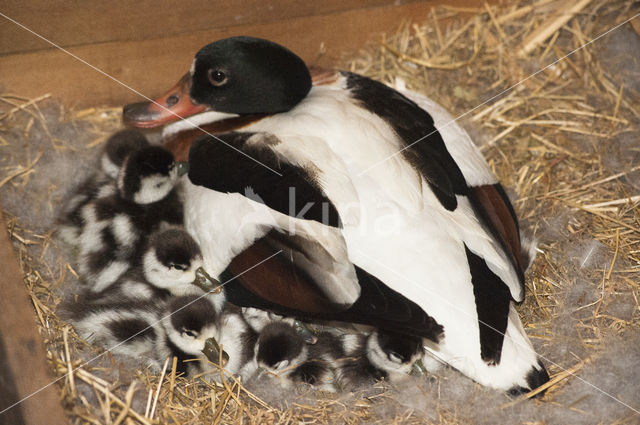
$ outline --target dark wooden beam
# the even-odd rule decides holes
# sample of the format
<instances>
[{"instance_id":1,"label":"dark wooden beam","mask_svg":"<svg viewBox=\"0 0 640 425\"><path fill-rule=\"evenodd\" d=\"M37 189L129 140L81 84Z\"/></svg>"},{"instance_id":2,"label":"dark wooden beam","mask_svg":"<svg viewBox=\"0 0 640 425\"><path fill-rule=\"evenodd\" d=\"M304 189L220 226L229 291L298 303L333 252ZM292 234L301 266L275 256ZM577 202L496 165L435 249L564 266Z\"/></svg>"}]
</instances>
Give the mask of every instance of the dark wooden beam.
<instances>
[{"instance_id":1,"label":"dark wooden beam","mask_svg":"<svg viewBox=\"0 0 640 425\"><path fill-rule=\"evenodd\" d=\"M66 424L65 417L61 407L57 384L47 386L55 379L49 372L42 338L37 330L35 311L27 291L6 230L4 218L0 216L3 225L0 234L0 285L2 289L0 297L0 377L0 412L17 403L19 403L0 415L0 424L18 425L23 423L32 425L41 424Z\"/></svg>"}]
</instances>

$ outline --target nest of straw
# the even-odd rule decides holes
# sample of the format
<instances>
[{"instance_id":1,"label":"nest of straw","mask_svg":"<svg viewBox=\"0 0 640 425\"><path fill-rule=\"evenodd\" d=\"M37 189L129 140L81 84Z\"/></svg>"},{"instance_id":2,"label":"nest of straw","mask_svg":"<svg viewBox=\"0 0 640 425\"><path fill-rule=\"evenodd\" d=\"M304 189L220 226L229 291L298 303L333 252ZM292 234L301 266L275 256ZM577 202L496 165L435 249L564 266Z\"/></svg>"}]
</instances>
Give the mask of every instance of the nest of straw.
<instances>
[{"instance_id":1,"label":"nest of straw","mask_svg":"<svg viewBox=\"0 0 640 425\"><path fill-rule=\"evenodd\" d=\"M537 258L527 275L527 298L519 308L526 330L553 377L543 398L534 400L514 399L479 386L449 370L396 387L382 386L366 393L332 395L300 387L283 399L237 381L215 384L176 377L170 364L160 373L130 367L107 354L83 341L56 315L56 307L77 278L68 254L59 248L52 236L53 219L70 181L87 171L90 165L75 166L73 175L46 176L47 167L68 161L72 164L95 155L107 136L122 126L119 108L68 109L45 95L34 100L8 94L0 95L0 191L6 222L22 269L53 372L61 378L58 386L67 415L73 423L145 424L162 423L429 423L450 424L487 423L637 423L640 328L640 136L640 48L640 17L564 57L639 12L636 1L585 0L574 2L538 0L472 9L434 8L428 22L403 22L395 33L384 35L344 62L342 67L392 84L400 76L410 89L426 94L450 110L469 131L513 199L524 232L539 241Z\"/></svg>"}]
</instances>

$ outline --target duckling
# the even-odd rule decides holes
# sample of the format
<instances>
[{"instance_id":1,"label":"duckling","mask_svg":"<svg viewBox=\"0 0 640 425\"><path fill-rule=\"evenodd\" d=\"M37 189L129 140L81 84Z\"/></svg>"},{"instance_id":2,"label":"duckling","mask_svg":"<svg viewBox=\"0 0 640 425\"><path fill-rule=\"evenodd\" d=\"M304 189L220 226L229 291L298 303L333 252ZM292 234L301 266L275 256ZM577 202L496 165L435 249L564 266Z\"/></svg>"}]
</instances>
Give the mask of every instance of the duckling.
<instances>
[{"instance_id":1,"label":"duckling","mask_svg":"<svg viewBox=\"0 0 640 425\"><path fill-rule=\"evenodd\" d=\"M340 345L338 337L327 331L318 334L316 343L312 345L306 344L303 335L290 324L283 321L275 321L264 326L258 337L255 349L256 362L259 368L271 372L279 378L284 387L294 383L305 383L329 391L334 391L333 382L333 363L342 353L339 349Z\"/></svg>"},{"instance_id":2,"label":"duckling","mask_svg":"<svg viewBox=\"0 0 640 425\"><path fill-rule=\"evenodd\" d=\"M99 345L114 354L141 359L153 367L159 367L156 355L156 345L158 340L164 332L159 322L160 314L164 307L164 302L135 300L126 298L112 299L108 302L100 303L82 293L76 301L63 303L62 315L72 323L78 335L94 345Z\"/></svg>"},{"instance_id":3,"label":"duckling","mask_svg":"<svg viewBox=\"0 0 640 425\"><path fill-rule=\"evenodd\" d=\"M145 276L153 286L168 290L173 296L202 294L204 287L201 281L204 278L212 279L204 272L202 255L198 245L192 237L182 228L170 228L166 230L157 231L150 236L145 253L142 258L142 267Z\"/></svg>"},{"instance_id":4,"label":"duckling","mask_svg":"<svg viewBox=\"0 0 640 425\"><path fill-rule=\"evenodd\" d=\"M147 139L139 130L126 129L113 134L107 141L100 157L100 170L92 174L72 190L72 196L64 203L58 222L57 233L63 241L72 246L77 246L84 222L81 212L84 206L95 199L112 195L116 193L115 180L127 155L149 146Z\"/></svg>"},{"instance_id":5,"label":"duckling","mask_svg":"<svg viewBox=\"0 0 640 425\"><path fill-rule=\"evenodd\" d=\"M372 364L366 355L367 335L357 333L348 333L340 336L340 348L344 354L337 359L335 371L337 389L351 391L368 387L374 384L378 381L384 378L384 372Z\"/></svg>"},{"instance_id":6,"label":"duckling","mask_svg":"<svg viewBox=\"0 0 640 425\"><path fill-rule=\"evenodd\" d=\"M130 269L104 290L96 292L94 287L90 287L89 292L94 300L103 303L113 299L127 298L138 300L163 300L171 296L194 295L200 295L206 292L211 292L211 300L221 308L222 300L218 300L215 296L215 290L207 290L208 287L215 288L215 284L202 267L202 255L198 245L188 233L181 228L175 227L154 232L147 241L141 265Z\"/></svg>"},{"instance_id":7,"label":"duckling","mask_svg":"<svg viewBox=\"0 0 640 425\"><path fill-rule=\"evenodd\" d=\"M134 152L138 151L150 146L149 142L144 134L137 130L133 129L125 129L115 133L108 139L104 150L100 158L100 164L103 172L112 179L116 179L121 168L127 156Z\"/></svg>"},{"instance_id":8,"label":"duckling","mask_svg":"<svg viewBox=\"0 0 640 425\"><path fill-rule=\"evenodd\" d=\"M76 302L65 302L61 314L72 323L78 334L89 342L102 347L114 354L141 359L152 367L159 369L166 359L174 356L178 358L176 371L190 377L206 369L208 362L204 352L207 346L217 347L216 337L218 329L218 317L214 306L207 297L189 295L176 297L165 300L143 300L124 296L105 299L94 298L92 294L82 293Z\"/></svg>"},{"instance_id":9,"label":"duckling","mask_svg":"<svg viewBox=\"0 0 640 425\"><path fill-rule=\"evenodd\" d=\"M226 372L241 378L245 382L254 374L257 368L254 358L254 349L258 335L247 322L244 318L241 309L228 303L221 313L218 324L219 328L216 338L222 350L228 358L224 368ZM218 381L218 375L214 375L213 378Z\"/></svg>"},{"instance_id":10,"label":"duckling","mask_svg":"<svg viewBox=\"0 0 640 425\"><path fill-rule=\"evenodd\" d=\"M157 357L161 363L167 358L178 357L176 373L183 373L188 377L192 377L196 374L203 372L210 368L209 361L217 362L221 356L205 354L205 347L210 346L218 347L217 338L219 331L219 317L213 304L205 297L190 295L172 298L168 303L161 320L163 333L156 343L156 349ZM224 360L227 356L222 356Z\"/></svg>"},{"instance_id":11,"label":"duckling","mask_svg":"<svg viewBox=\"0 0 640 425\"><path fill-rule=\"evenodd\" d=\"M279 371L286 372L286 375L290 374L292 370L308 358L308 350L301 336L287 323L280 321L275 321L264 326L261 331L256 342L255 351L256 360L259 367L278 373Z\"/></svg>"},{"instance_id":12,"label":"duckling","mask_svg":"<svg viewBox=\"0 0 640 425\"><path fill-rule=\"evenodd\" d=\"M343 389L351 390L363 388L381 380L394 383L404 379L412 370L414 363L422 358L424 352L421 339L375 330L368 335L360 334L345 334L340 337L341 347L344 356L336 362L336 380L339 387Z\"/></svg>"},{"instance_id":13,"label":"duckling","mask_svg":"<svg viewBox=\"0 0 640 425\"><path fill-rule=\"evenodd\" d=\"M162 148L152 146L133 153L125 161L117 179L117 193L111 196L95 199L83 207L82 214L85 224L80 236L79 257L79 270L85 281L91 283L95 292L100 292L116 281L123 273L140 262L147 235L167 224L182 225L182 207L176 187L179 175L178 170L172 155Z\"/></svg>"},{"instance_id":14,"label":"duckling","mask_svg":"<svg viewBox=\"0 0 640 425\"><path fill-rule=\"evenodd\" d=\"M422 338L413 337L379 330L375 330L368 336L366 345L367 357L372 365L385 373L384 379L391 382L396 382L404 378L411 373L415 363L423 358L424 354L424 349L422 343Z\"/></svg>"}]
</instances>

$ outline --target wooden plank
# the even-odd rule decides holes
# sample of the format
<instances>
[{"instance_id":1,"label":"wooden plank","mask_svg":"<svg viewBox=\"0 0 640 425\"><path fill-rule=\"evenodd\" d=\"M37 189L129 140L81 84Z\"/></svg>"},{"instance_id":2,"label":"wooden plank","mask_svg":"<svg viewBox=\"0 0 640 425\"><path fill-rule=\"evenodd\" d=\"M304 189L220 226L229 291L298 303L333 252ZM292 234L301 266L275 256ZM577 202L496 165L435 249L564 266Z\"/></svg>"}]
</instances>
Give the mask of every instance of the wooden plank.
<instances>
[{"instance_id":1,"label":"wooden plank","mask_svg":"<svg viewBox=\"0 0 640 425\"><path fill-rule=\"evenodd\" d=\"M433 2L421 2L402 5L354 10L327 15L296 18L285 22L277 22L257 25L220 28L161 39L116 42L70 48L71 52L146 95L156 96L169 87L186 72L196 51L210 41L234 35L249 35L271 39L288 47L303 57L307 63L322 66L331 66L337 62L340 54L358 49L376 32L395 29L403 19L410 17L417 21L426 19ZM3 77L1 90L32 97L51 92L67 104L76 104L80 106L106 104L117 105L142 99L127 89L58 50L47 50L38 52L0 57L0 73Z\"/></svg>"},{"instance_id":2,"label":"wooden plank","mask_svg":"<svg viewBox=\"0 0 640 425\"><path fill-rule=\"evenodd\" d=\"M49 374L42 338L36 328L34 308L28 295L11 245L5 227L5 222L0 213L2 224L0 231L0 284L2 291L0 298L0 354L2 358L2 373L0 373L0 411L10 406L46 386L55 379ZM59 399L57 385L51 385L0 415L0 424L62 424L66 422Z\"/></svg>"},{"instance_id":3,"label":"wooden plank","mask_svg":"<svg viewBox=\"0 0 640 425\"><path fill-rule=\"evenodd\" d=\"M68 47L119 41L132 41L159 38L167 38L181 34L239 25L259 24L277 21L284 21L304 16L323 15L349 10L409 3L418 0L324 0L320 2L292 0L242 0L238 1L218 0L185 0L178 3L162 4L155 0L125 0L117 3L79 0L33 0L26 2L6 2L1 12L64 47ZM17 31L13 24L3 24L0 28L0 54L18 53L51 48L45 43L25 32Z\"/></svg>"}]
</instances>

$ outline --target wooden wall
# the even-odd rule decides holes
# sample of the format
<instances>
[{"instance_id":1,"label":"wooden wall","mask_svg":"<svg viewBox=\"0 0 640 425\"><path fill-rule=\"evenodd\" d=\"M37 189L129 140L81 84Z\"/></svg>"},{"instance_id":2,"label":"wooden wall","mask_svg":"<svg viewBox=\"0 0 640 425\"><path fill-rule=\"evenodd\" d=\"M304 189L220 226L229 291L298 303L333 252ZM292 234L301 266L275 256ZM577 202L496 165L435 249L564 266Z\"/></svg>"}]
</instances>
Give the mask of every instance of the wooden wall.
<instances>
[{"instance_id":1,"label":"wooden wall","mask_svg":"<svg viewBox=\"0 0 640 425\"><path fill-rule=\"evenodd\" d=\"M479 6L483 3L477 0L332 0L318 1L272 0L212 1L194 0L166 3L149 0L126 0L119 3L54 0L34 0L27 2L6 2L0 12L43 36L131 87L148 96L156 96L172 85L187 70L196 51L208 42L233 35L250 35L267 38L285 45L300 55L310 64L330 66L336 63L342 53L355 51L377 33L394 30L403 19L425 20L434 4L470 5ZM142 100L138 95L3 17L0 19L0 90L29 97L51 93L70 105L115 105Z\"/></svg>"}]
</instances>

